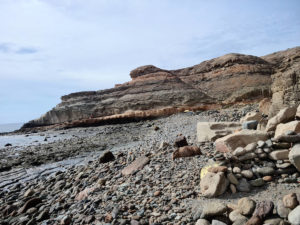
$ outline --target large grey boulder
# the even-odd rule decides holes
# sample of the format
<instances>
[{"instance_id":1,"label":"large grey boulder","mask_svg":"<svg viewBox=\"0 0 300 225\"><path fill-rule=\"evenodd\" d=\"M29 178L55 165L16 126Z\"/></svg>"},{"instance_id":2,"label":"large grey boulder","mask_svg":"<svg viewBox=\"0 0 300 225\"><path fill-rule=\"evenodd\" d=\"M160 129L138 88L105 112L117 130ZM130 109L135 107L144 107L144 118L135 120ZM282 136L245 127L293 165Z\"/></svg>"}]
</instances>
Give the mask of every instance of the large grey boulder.
<instances>
[{"instance_id":1,"label":"large grey boulder","mask_svg":"<svg viewBox=\"0 0 300 225\"><path fill-rule=\"evenodd\" d=\"M297 108L294 106L292 107L287 107L279 111L278 114L270 119L267 124L266 129L267 132L271 131L275 131L277 125L281 123L285 123L290 121L294 119L295 117Z\"/></svg>"}]
</instances>

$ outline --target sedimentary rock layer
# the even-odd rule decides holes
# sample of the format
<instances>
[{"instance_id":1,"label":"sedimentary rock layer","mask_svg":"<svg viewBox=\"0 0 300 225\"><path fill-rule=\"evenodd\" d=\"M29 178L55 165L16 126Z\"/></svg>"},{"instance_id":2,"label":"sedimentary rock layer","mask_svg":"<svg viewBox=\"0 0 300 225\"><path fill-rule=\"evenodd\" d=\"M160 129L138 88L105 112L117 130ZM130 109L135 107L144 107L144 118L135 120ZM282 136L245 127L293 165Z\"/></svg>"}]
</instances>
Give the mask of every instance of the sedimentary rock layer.
<instances>
[{"instance_id":1,"label":"sedimentary rock layer","mask_svg":"<svg viewBox=\"0 0 300 225\"><path fill-rule=\"evenodd\" d=\"M186 110L203 110L207 109L218 108L225 104L232 104L242 102L257 101L265 97L271 97L271 86L274 93L278 96L277 92L284 96L283 104L288 100L298 101L297 94L292 93L288 94L284 91L291 90L290 85L282 84L278 91L277 84L281 73L284 77L293 77L287 80L291 84L294 89L299 86L295 85L299 71L293 72L295 68L299 68L299 56L300 48L295 48L286 51L275 53L262 57L238 54L229 54L210 60L206 61L194 66L177 70L164 70L151 65L140 67L130 72L131 81L117 85L113 88L99 91L81 92L66 95L61 98L62 102L38 119L33 120L25 124L23 128L29 128L43 126L61 126L65 127L80 126L86 126L96 124L126 120L147 118L168 115ZM272 86L272 77L274 81Z\"/></svg>"}]
</instances>

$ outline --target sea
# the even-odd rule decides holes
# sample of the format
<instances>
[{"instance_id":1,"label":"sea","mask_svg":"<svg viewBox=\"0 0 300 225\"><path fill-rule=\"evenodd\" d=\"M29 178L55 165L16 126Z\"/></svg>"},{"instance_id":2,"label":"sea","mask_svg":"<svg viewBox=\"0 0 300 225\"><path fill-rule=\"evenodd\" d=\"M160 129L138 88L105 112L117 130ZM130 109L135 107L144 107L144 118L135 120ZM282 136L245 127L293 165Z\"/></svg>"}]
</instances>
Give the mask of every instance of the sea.
<instances>
[{"instance_id":1,"label":"sea","mask_svg":"<svg viewBox=\"0 0 300 225\"><path fill-rule=\"evenodd\" d=\"M20 129L21 127L24 123L9 123L5 124L0 124L0 133L6 132L10 132Z\"/></svg>"}]
</instances>

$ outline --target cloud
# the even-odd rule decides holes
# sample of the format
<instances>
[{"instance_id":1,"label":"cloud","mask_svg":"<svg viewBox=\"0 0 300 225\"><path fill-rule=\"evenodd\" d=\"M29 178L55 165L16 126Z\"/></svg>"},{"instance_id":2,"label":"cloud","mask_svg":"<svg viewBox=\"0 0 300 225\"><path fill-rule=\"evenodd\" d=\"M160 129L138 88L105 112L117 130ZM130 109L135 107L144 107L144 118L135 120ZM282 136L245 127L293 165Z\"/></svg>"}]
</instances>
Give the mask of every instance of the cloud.
<instances>
[{"instance_id":1,"label":"cloud","mask_svg":"<svg viewBox=\"0 0 300 225\"><path fill-rule=\"evenodd\" d=\"M0 53L9 54L33 54L38 52L38 49L33 47L28 46L26 47L21 47L15 44L11 43L7 43L3 42L5 43L0 43Z\"/></svg>"}]
</instances>

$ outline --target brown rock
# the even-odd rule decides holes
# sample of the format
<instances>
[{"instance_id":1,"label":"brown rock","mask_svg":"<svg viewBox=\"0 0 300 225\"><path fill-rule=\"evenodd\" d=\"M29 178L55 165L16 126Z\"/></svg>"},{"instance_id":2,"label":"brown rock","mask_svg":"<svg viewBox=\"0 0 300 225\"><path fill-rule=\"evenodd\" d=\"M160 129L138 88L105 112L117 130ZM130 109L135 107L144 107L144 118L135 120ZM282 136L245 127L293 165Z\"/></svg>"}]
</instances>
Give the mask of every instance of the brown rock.
<instances>
[{"instance_id":1,"label":"brown rock","mask_svg":"<svg viewBox=\"0 0 300 225\"><path fill-rule=\"evenodd\" d=\"M294 193L290 193L292 194L285 195L283 198L283 205L287 208L294 209L298 204L299 206L299 203L297 199L297 195Z\"/></svg>"},{"instance_id":2,"label":"brown rock","mask_svg":"<svg viewBox=\"0 0 300 225\"><path fill-rule=\"evenodd\" d=\"M245 216L252 215L253 212L256 206L256 202L253 200L249 198L245 197L243 198L241 198L238 202L238 210L241 214Z\"/></svg>"},{"instance_id":3,"label":"brown rock","mask_svg":"<svg viewBox=\"0 0 300 225\"><path fill-rule=\"evenodd\" d=\"M122 173L122 175L126 176L131 175L142 169L145 165L149 163L150 159L148 157L144 156L140 157L135 160L129 165L123 169L121 173Z\"/></svg>"},{"instance_id":4,"label":"brown rock","mask_svg":"<svg viewBox=\"0 0 300 225\"><path fill-rule=\"evenodd\" d=\"M172 157L173 161L174 160L177 158L188 157L197 156L195 155L200 155L202 154L200 149L198 148L200 147L194 146L183 146L185 147L181 147L173 152Z\"/></svg>"},{"instance_id":5,"label":"brown rock","mask_svg":"<svg viewBox=\"0 0 300 225\"><path fill-rule=\"evenodd\" d=\"M289 155L289 151L290 153L289 149L284 149L280 150L272 151L273 152L269 153L269 158L273 160L283 160L288 159Z\"/></svg>"},{"instance_id":6,"label":"brown rock","mask_svg":"<svg viewBox=\"0 0 300 225\"><path fill-rule=\"evenodd\" d=\"M259 112L250 112L245 115L245 116L240 119L241 124L242 123L248 121L254 121L252 120L260 121L262 118L262 114Z\"/></svg>"},{"instance_id":7,"label":"brown rock","mask_svg":"<svg viewBox=\"0 0 300 225\"><path fill-rule=\"evenodd\" d=\"M264 181L269 182L273 180L272 176L264 176L263 179Z\"/></svg>"},{"instance_id":8,"label":"brown rock","mask_svg":"<svg viewBox=\"0 0 300 225\"><path fill-rule=\"evenodd\" d=\"M212 167L208 168L208 172L216 173L221 172L226 172L227 171L227 167L225 166L219 166L215 167Z\"/></svg>"},{"instance_id":9,"label":"brown rock","mask_svg":"<svg viewBox=\"0 0 300 225\"><path fill-rule=\"evenodd\" d=\"M268 134L264 132L255 130L243 130L226 136L225 137L217 139L215 143L216 147L216 150L220 152L230 152L234 151L237 147L244 147L249 144L257 141L262 140L264 141L268 139Z\"/></svg>"}]
</instances>

